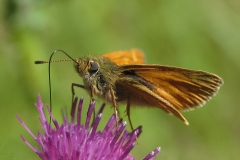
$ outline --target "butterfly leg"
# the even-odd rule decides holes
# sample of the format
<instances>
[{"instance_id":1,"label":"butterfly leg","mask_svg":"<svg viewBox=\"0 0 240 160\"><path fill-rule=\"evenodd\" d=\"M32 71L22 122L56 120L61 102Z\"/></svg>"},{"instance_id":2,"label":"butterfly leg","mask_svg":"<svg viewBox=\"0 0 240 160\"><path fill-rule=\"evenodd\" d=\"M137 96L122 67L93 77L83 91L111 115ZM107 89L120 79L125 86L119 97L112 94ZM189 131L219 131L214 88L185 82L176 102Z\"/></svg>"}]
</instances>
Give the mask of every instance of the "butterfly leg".
<instances>
[{"instance_id":1,"label":"butterfly leg","mask_svg":"<svg viewBox=\"0 0 240 160\"><path fill-rule=\"evenodd\" d=\"M94 101L93 96L94 98L94 86L92 84L91 89L91 93L90 97L91 95L90 100L90 104Z\"/></svg>"},{"instance_id":2,"label":"butterfly leg","mask_svg":"<svg viewBox=\"0 0 240 160\"><path fill-rule=\"evenodd\" d=\"M113 107L114 107L114 111L116 123L117 130L118 128L118 120L119 120L118 116L118 112L116 100L116 95L115 97L114 91L111 87L110 90L110 91L112 99Z\"/></svg>"},{"instance_id":3,"label":"butterfly leg","mask_svg":"<svg viewBox=\"0 0 240 160\"><path fill-rule=\"evenodd\" d=\"M85 89L85 86L80 84L72 83L71 89L72 91L72 101L73 103L75 93L74 88L74 87L78 87L84 89Z\"/></svg>"},{"instance_id":4,"label":"butterfly leg","mask_svg":"<svg viewBox=\"0 0 240 160\"><path fill-rule=\"evenodd\" d=\"M90 97L91 95L90 100L90 104L94 101L93 96L94 98L94 88L95 87L91 86L91 93ZM94 107L93 113L93 117L92 126L95 118L95 109Z\"/></svg>"},{"instance_id":5,"label":"butterfly leg","mask_svg":"<svg viewBox=\"0 0 240 160\"><path fill-rule=\"evenodd\" d=\"M128 98L127 102L127 106L126 111L125 111L128 118L128 120L130 124L131 129L133 132L134 129L131 121L130 114L130 105L131 107L130 103L130 99Z\"/></svg>"},{"instance_id":6,"label":"butterfly leg","mask_svg":"<svg viewBox=\"0 0 240 160\"><path fill-rule=\"evenodd\" d=\"M131 130L134 131L134 130L130 116L130 110L131 104L130 103L130 99L128 98L127 102L127 106L126 111L125 111L128 118L129 123L130 123ZM138 139L136 136L136 141L138 144Z\"/></svg>"},{"instance_id":7,"label":"butterfly leg","mask_svg":"<svg viewBox=\"0 0 240 160\"><path fill-rule=\"evenodd\" d=\"M80 87L78 88L86 89L84 85L73 83L72 84L72 104L73 102L75 93L74 88L75 87ZM94 97L93 87L91 87L91 93L90 97L91 95L90 100L90 105L93 101L93 95ZM95 119L95 110L94 108L93 115L93 119Z\"/></svg>"}]
</instances>

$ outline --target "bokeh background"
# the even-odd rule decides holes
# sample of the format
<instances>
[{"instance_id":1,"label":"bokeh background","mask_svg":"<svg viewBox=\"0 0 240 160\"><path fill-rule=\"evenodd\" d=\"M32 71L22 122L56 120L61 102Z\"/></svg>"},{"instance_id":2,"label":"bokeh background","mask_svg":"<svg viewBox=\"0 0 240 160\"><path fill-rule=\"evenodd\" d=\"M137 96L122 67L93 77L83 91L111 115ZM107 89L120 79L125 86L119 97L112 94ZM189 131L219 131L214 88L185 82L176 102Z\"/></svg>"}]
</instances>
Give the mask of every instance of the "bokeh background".
<instances>
[{"instance_id":1,"label":"bokeh background","mask_svg":"<svg viewBox=\"0 0 240 160\"><path fill-rule=\"evenodd\" d=\"M38 145L19 123L15 116L18 113L35 135L40 127L38 120L38 114L34 104L37 100L37 94L41 93L44 104L49 104L48 73L48 65L34 65L34 60L48 60L51 52L57 49L62 49L75 58L87 55L100 55L107 52L136 48L142 49L145 53L147 63L169 65L192 69L209 71L222 77L225 82L217 95L202 108L183 114L191 124L187 126L176 118L158 109L135 108L131 110L133 123L135 127L143 125L143 132L139 139L139 144L135 148L132 153L137 159L141 159L152 150L159 146L163 149L156 159L164 159L173 160L178 159L187 160L214 159L223 160L240 158L240 108L239 104L240 96L240 1L232 0L213 0L191 1L185 0L179 1L175 0L171 1L158 0L146 1L135 0L127 1L94 0L86 1L71 0L67 1L7 0L1 0L0 5L0 96L1 103L0 110L0 159L38 159L38 156L23 143L19 135L21 134L34 146ZM75 72L72 61L62 63L54 63L51 68L53 100L53 112L56 118L61 122L61 109L65 106L70 109L71 97L71 83L82 83L81 79ZM102 128L113 111L108 104L103 115ZM87 108L89 100L87 93L79 89L76 95L85 97L85 109ZM54 59L66 59L67 57L60 52L54 55ZM126 106L120 106L122 116ZM97 106L101 105L102 101L98 99Z\"/></svg>"}]
</instances>

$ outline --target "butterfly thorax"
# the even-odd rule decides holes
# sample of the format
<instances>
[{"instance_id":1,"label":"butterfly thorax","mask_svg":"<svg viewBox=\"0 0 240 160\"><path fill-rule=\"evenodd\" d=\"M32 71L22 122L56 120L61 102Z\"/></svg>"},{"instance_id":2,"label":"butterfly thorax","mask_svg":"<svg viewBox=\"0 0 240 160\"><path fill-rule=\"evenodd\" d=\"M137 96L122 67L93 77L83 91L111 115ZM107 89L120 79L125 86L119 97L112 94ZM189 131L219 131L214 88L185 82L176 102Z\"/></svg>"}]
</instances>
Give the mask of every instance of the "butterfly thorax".
<instances>
[{"instance_id":1,"label":"butterfly thorax","mask_svg":"<svg viewBox=\"0 0 240 160\"><path fill-rule=\"evenodd\" d=\"M93 57L90 56L79 59L77 59L77 64L75 64L75 68L78 73L83 79L84 86L90 95L96 95L99 97L112 102L112 98L110 90L111 88L115 91L115 83L118 78L121 74L116 73L115 69L117 65L108 59L104 57Z\"/></svg>"}]
</instances>

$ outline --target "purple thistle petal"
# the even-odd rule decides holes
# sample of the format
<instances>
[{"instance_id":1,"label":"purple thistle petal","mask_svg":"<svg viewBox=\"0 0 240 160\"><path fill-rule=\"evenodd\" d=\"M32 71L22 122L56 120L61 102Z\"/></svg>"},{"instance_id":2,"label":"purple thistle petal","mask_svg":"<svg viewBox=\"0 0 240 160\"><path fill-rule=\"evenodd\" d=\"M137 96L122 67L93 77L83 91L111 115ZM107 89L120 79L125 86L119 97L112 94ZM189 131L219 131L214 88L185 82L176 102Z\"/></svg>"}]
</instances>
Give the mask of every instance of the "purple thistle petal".
<instances>
[{"instance_id":1,"label":"purple thistle petal","mask_svg":"<svg viewBox=\"0 0 240 160\"><path fill-rule=\"evenodd\" d=\"M71 110L71 123L74 123L75 114L76 106L78 99L77 97L76 97L73 102Z\"/></svg>"},{"instance_id":2,"label":"purple thistle petal","mask_svg":"<svg viewBox=\"0 0 240 160\"><path fill-rule=\"evenodd\" d=\"M98 114L102 113L104 108L105 108L105 103L103 103L99 110Z\"/></svg>"},{"instance_id":3,"label":"purple thistle petal","mask_svg":"<svg viewBox=\"0 0 240 160\"><path fill-rule=\"evenodd\" d=\"M90 131L91 135L90 133L90 139L94 139L93 138L95 134L99 123L102 117L102 114L99 114L94 121L91 132Z\"/></svg>"},{"instance_id":4,"label":"purple thistle petal","mask_svg":"<svg viewBox=\"0 0 240 160\"><path fill-rule=\"evenodd\" d=\"M59 128L59 124L58 123L52 114L50 110L49 106L47 106L48 114L50 115L51 119L53 122L57 130ZM51 127L48 125L51 125L45 122L46 124L46 126Z\"/></svg>"},{"instance_id":5,"label":"purple thistle petal","mask_svg":"<svg viewBox=\"0 0 240 160\"><path fill-rule=\"evenodd\" d=\"M37 107L39 114L40 112L40 117L42 117L42 121L46 121L45 114L43 112L43 104L41 100L40 94L38 94L38 103L34 105Z\"/></svg>"},{"instance_id":6,"label":"purple thistle petal","mask_svg":"<svg viewBox=\"0 0 240 160\"><path fill-rule=\"evenodd\" d=\"M119 127L117 131L116 131L113 139L110 145L112 147L116 144L118 139L122 132L125 128L126 126L126 122L122 122L124 123L120 126L117 127Z\"/></svg>"},{"instance_id":7,"label":"purple thistle petal","mask_svg":"<svg viewBox=\"0 0 240 160\"><path fill-rule=\"evenodd\" d=\"M28 145L33 151L37 153L38 151L39 153L39 150L35 148L31 145L27 142L29 141L25 141L27 140L25 139L24 138L21 134L20 136L24 143Z\"/></svg>"},{"instance_id":8,"label":"purple thistle petal","mask_svg":"<svg viewBox=\"0 0 240 160\"><path fill-rule=\"evenodd\" d=\"M130 152L134 147L136 143L135 142L133 143L126 148L128 149L125 149L125 151L120 158L121 159L125 159L123 158L127 157Z\"/></svg>"},{"instance_id":9,"label":"purple thistle petal","mask_svg":"<svg viewBox=\"0 0 240 160\"><path fill-rule=\"evenodd\" d=\"M52 127L47 120L43 111L43 105L39 94L38 97L38 102L36 106L40 114L39 120L45 133L41 133L38 130L38 135L36 136L32 133L18 115L16 115L17 118L22 125L29 133L39 144L41 147L41 151L36 148L32 147L21 135L22 141L33 150L41 159L46 160L53 159L51 160L60 159L74 159L93 160L91 159L99 160L103 159L110 160L116 160L120 159L129 160L135 159L130 155L130 152L136 144L136 140L142 131L142 127L140 126L130 133L127 132L126 127L126 122L122 122L122 119L118 121L118 129L117 127L115 117L116 116L112 115L108 122L103 131L97 131L98 126L102 117L102 112L104 108L105 104L102 105L98 113L97 117L93 120L92 127L89 126L94 112L95 102L91 103L88 110L85 124L81 124L81 119L83 99L80 99L77 108L77 103L78 99L76 97L72 105L71 118L69 122L67 116L66 110L63 114L64 124L59 125L57 121L52 114L49 109L49 107L47 107L48 112L54 124L55 128ZM144 160L148 160L151 158L155 157L160 150L160 148L157 148L145 157ZM75 117L75 113L77 113L77 123L74 123Z\"/></svg>"},{"instance_id":10,"label":"purple thistle petal","mask_svg":"<svg viewBox=\"0 0 240 160\"><path fill-rule=\"evenodd\" d=\"M161 148L159 147L157 148L153 151L148 154L143 160L152 160L156 155L157 154L160 152Z\"/></svg>"},{"instance_id":11,"label":"purple thistle petal","mask_svg":"<svg viewBox=\"0 0 240 160\"><path fill-rule=\"evenodd\" d=\"M109 132L111 127L115 124L116 120L115 122L115 115L112 115L108 122L103 131L105 134L109 134L107 133Z\"/></svg>"},{"instance_id":12,"label":"purple thistle petal","mask_svg":"<svg viewBox=\"0 0 240 160\"><path fill-rule=\"evenodd\" d=\"M82 110L83 98L81 98L79 102L77 114L77 124L80 125L81 123L81 114Z\"/></svg>"},{"instance_id":13,"label":"purple thistle petal","mask_svg":"<svg viewBox=\"0 0 240 160\"><path fill-rule=\"evenodd\" d=\"M19 116L20 115L16 115L17 118L21 124L30 134L34 139L36 139L35 135L27 128L24 122L23 122Z\"/></svg>"},{"instance_id":14,"label":"purple thistle petal","mask_svg":"<svg viewBox=\"0 0 240 160\"><path fill-rule=\"evenodd\" d=\"M89 107L88 110L86 119L85 128L89 128L89 126L92 114L94 110L95 104L95 102L92 102Z\"/></svg>"}]
</instances>

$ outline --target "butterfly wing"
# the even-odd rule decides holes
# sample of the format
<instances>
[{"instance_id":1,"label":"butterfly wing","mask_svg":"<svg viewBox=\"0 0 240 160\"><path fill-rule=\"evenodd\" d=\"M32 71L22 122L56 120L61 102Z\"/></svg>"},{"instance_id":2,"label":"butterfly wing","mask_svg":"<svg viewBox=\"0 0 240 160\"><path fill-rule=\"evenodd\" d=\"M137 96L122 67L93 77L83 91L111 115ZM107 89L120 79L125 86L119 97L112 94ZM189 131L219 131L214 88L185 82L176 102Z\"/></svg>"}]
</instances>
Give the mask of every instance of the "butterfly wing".
<instances>
[{"instance_id":1,"label":"butterfly wing","mask_svg":"<svg viewBox=\"0 0 240 160\"><path fill-rule=\"evenodd\" d=\"M136 90L139 92L133 92L133 95L142 95L138 101L142 101L143 104L148 101L152 101L150 106L155 106L159 107L168 112L169 112L182 119L175 110L179 111L182 110L193 109L194 107L203 105L212 96L218 91L223 82L221 78L214 74L202 71L198 71L166 66L156 65L124 65L126 66L121 66L117 69L122 72L122 76L120 79L127 81L121 84L123 88L125 87L130 89L126 89L127 92L131 92L131 90ZM137 84L134 82L137 81Z\"/></svg>"},{"instance_id":2,"label":"butterfly wing","mask_svg":"<svg viewBox=\"0 0 240 160\"><path fill-rule=\"evenodd\" d=\"M168 101L162 97L153 92L149 87L150 86L154 87L154 86L150 84L144 85L141 83L149 83L145 81L134 76L134 80L132 76L125 76L127 77L120 78L116 83L117 88L116 93L119 102L123 101L124 100L129 100L128 104L138 106L146 106L157 107L162 109L167 112L172 114L179 118L183 121L188 125L188 122L178 110ZM124 91L120 94L119 91Z\"/></svg>"},{"instance_id":3,"label":"butterfly wing","mask_svg":"<svg viewBox=\"0 0 240 160\"><path fill-rule=\"evenodd\" d=\"M103 54L102 56L107 58L114 62L115 63L119 66L121 65L134 64L143 64L144 62L144 55L141 50L135 49L130 50L119 51Z\"/></svg>"}]
</instances>

